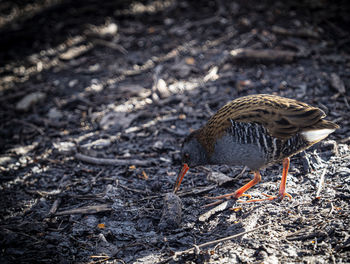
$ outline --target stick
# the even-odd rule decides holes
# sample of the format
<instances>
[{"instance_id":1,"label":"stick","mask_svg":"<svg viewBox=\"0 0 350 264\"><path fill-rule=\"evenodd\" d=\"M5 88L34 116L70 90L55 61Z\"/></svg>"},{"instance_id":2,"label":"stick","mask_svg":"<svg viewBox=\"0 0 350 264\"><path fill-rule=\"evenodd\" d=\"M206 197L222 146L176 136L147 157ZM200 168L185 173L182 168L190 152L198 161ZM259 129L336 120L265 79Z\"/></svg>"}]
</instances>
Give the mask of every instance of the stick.
<instances>
[{"instance_id":1,"label":"stick","mask_svg":"<svg viewBox=\"0 0 350 264\"><path fill-rule=\"evenodd\" d=\"M190 189L189 191L185 191L179 192L176 194L180 197L191 195L193 194L194 195L199 194L205 192L207 192L217 187L216 185L210 185L212 186L201 187Z\"/></svg>"},{"instance_id":2,"label":"stick","mask_svg":"<svg viewBox=\"0 0 350 264\"><path fill-rule=\"evenodd\" d=\"M327 167L325 167L321 175L320 180L318 186L317 192L316 193L316 197L314 198L319 199L320 199L320 193L324 185L325 176L327 169Z\"/></svg>"},{"instance_id":3,"label":"stick","mask_svg":"<svg viewBox=\"0 0 350 264\"><path fill-rule=\"evenodd\" d=\"M104 46L111 49L116 50L120 52L125 55L129 54L128 53L128 52L125 48L120 45L113 42L102 40L104 39L93 39L93 42L96 44Z\"/></svg>"},{"instance_id":4,"label":"stick","mask_svg":"<svg viewBox=\"0 0 350 264\"><path fill-rule=\"evenodd\" d=\"M230 53L233 58L236 59L250 59L254 60L275 61L282 61L289 62L293 61L296 57L301 56L297 53L292 51L281 50L267 49L260 49L258 50L246 48L241 48L233 50Z\"/></svg>"},{"instance_id":5,"label":"stick","mask_svg":"<svg viewBox=\"0 0 350 264\"><path fill-rule=\"evenodd\" d=\"M299 37L314 38L318 38L320 37L317 31L313 31L312 29L305 28L296 30L292 30L284 28L277 26L273 26L272 29L273 32L277 34L295 36Z\"/></svg>"},{"instance_id":6,"label":"stick","mask_svg":"<svg viewBox=\"0 0 350 264\"><path fill-rule=\"evenodd\" d=\"M103 212L107 212L112 210L111 206L108 204L103 204L101 205L96 205L88 206L80 208L62 211L56 213L55 215L63 215L80 214L93 214Z\"/></svg>"},{"instance_id":7,"label":"stick","mask_svg":"<svg viewBox=\"0 0 350 264\"><path fill-rule=\"evenodd\" d=\"M212 185L214 186L202 187L194 188L188 191L179 191L177 194L177 196L181 197L185 196L194 195L209 191L217 187L216 185ZM155 199L165 197L166 193L163 194L150 196L145 197L140 199L140 201L145 200ZM121 187L126 189L125 186L121 186Z\"/></svg>"},{"instance_id":8,"label":"stick","mask_svg":"<svg viewBox=\"0 0 350 264\"><path fill-rule=\"evenodd\" d=\"M147 160L127 159L113 159L97 158L85 155L80 153L76 153L75 156L77 159L85 162L94 164L99 165L104 165L123 166L128 165L145 166L149 166L153 164L155 162L152 160Z\"/></svg>"},{"instance_id":9,"label":"stick","mask_svg":"<svg viewBox=\"0 0 350 264\"><path fill-rule=\"evenodd\" d=\"M332 202L331 203L330 202L331 208L327 216L329 218L333 212L334 210L334 206Z\"/></svg>"},{"instance_id":10,"label":"stick","mask_svg":"<svg viewBox=\"0 0 350 264\"><path fill-rule=\"evenodd\" d=\"M144 194L149 194L146 192L141 190L135 189L122 185L118 182L118 185L116 186L119 186L124 189L128 191L132 191L132 192Z\"/></svg>"},{"instance_id":11,"label":"stick","mask_svg":"<svg viewBox=\"0 0 350 264\"><path fill-rule=\"evenodd\" d=\"M161 264L166 263L170 261L174 258L180 255L187 254L185 253L190 253L191 251L196 252L201 248L215 244L229 240L239 237L252 232L256 231L269 225L269 223L265 224L247 231L246 231L230 236L216 240L210 241L199 245L195 245L191 248L183 251L177 252L175 252L174 256L168 258L162 261L157 263L157 264Z\"/></svg>"},{"instance_id":12,"label":"stick","mask_svg":"<svg viewBox=\"0 0 350 264\"><path fill-rule=\"evenodd\" d=\"M228 201L222 202L222 200L221 200L219 201L218 201L220 204L204 213L205 214L200 215L198 220L201 222L203 222L207 221L210 217L218 212L220 212L226 210L229 206L229 205ZM209 205L216 205L216 202L211 204ZM208 207L208 204L207 206L204 207Z\"/></svg>"},{"instance_id":13,"label":"stick","mask_svg":"<svg viewBox=\"0 0 350 264\"><path fill-rule=\"evenodd\" d=\"M42 129L39 127L31 123L27 122L23 120L17 119L13 119L12 122L16 122L21 124L26 125L32 128L37 131L40 135L44 135L45 134L43 130L44 129Z\"/></svg>"},{"instance_id":14,"label":"stick","mask_svg":"<svg viewBox=\"0 0 350 264\"><path fill-rule=\"evenodd\" d=\"M56 213L59 206L61 202L61 198L57 198L54 202L48 214L48 217L50 217L54 215Z\"/></svg>"},{"instance_id":15,"label":"stick","mask_svg":"<svg viewBox=\"0 0 350 264\"><path fill-rule=\"evenodd\" d=\"M238 174L231 180L236 180L242 177L245 172L248 168L249 167L245 166L244 167L239 174Z\"/></svg>"}]
</instances>

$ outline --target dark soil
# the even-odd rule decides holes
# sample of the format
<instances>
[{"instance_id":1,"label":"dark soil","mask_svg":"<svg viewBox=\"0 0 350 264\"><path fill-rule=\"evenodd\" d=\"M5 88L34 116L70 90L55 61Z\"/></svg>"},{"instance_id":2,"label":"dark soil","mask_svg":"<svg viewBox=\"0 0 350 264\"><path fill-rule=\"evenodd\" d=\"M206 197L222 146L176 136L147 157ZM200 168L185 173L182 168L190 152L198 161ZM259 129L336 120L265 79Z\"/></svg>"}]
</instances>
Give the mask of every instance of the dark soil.
<instances>
[{"instance_id":1,"label":"dark soil","mask_svg":"<svg viewBox=\"0 0 350 264\"><path fill-rule=\"evenodd\" d=\"M131 1L70 1L66 0L16 1L5 0L0 3L0 222L1 263L226 263L350 263L350 105L350 22L347 1L258 1ZM181 199L163 198L172 190L180 165L180 149L183 138L192 130L199 128L215 111L232 99L254 93L276 94L300 100L319 107L341 127L325 141L292 158L287 187L294 199L250 204L228 202L231 209L213 211L213 207L202 207L211 202L207 197L232 192L252 178L251 173L239 167L220 166L191 168L178 193ZM262 171L263 181L248 192L255 197L263 197L260 193L277 194L281 172L281 163ZM220 186L214 181L221 172L233 179ZM218 243L214 240L252 231ZM265 50L269 56L263 56L259 51ZM200 245L213 241L209 246Z\"/></svg>"}]
</instances>

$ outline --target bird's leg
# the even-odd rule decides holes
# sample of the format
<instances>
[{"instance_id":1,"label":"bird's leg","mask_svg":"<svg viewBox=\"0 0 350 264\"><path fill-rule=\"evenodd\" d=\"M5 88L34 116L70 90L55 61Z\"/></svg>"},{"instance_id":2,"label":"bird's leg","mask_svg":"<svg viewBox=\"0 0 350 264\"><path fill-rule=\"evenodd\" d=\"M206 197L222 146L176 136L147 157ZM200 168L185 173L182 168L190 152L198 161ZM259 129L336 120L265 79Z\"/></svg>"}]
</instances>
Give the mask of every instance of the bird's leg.
<instances>
[{"instance_id":1,"label":"bird's leg","mask_svg":"<svg viewBox=\"0 0 350 264\"><path fill-rule=\"evenodd\" d=\"M219 196L214 197L210 197L210 199L237 199L242 196L248 196L250 199L251 197L251 196L247 194L244 194L244 191L245 192L252 187L261 181L261 176L259 172L260 171L254 171L254 179L249 182L242 187L237 190L233 193L231 193Z\"/></svg>"},{"instance_id":2,"label":"bird's leg","mask_svg":"<svg viewBox=\"0 0 350 264\"><path fill-rule=\"evenodd\" d=\"M292 197L292 196L285 191L286 189L286 185L288 170L289 170L290 160L289 158L285 158L283 161L283 168L282 177L280 185L279 192L278 196L273 196L266 194L262 193L263 195L268 197L269 198L261 199L254 199L246 201L239 201L242 202L246 202L244 203L253 202L258 202L262 201L279 199L281 201L286 195L291 201Z\"/></svg>"},{"instance_id":3,"label":"bird's leg","mask_svg":"<svg viewBox=\"0 0 350 264\"><path fill-rule=\"evenodd\" d=\"M289 170L290 160L289 158L285 158L283 161L283 170L282 177L279 190L278 198L281 200L285 197L283 196L288 196L291 200L292 198L292 196L285 191L286 189L286 185L288 170Z\"/></svg>"}]
</instances>

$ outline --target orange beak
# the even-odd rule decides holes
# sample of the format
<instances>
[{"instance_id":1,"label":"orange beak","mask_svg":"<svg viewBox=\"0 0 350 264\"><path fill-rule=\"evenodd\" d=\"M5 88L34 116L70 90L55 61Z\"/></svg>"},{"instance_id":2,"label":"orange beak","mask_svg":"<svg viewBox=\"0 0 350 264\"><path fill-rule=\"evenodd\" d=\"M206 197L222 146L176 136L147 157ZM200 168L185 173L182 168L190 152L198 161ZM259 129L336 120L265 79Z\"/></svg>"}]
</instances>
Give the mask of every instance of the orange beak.
<instances>
[{"instance_id":1,"label":"orange beak","mask_svg":"<svg viewBox=\"0 0 350 264\"><path fill-rule=\"evenodd\" d=\"M173 193L176 193L177 192L184 177L187 171L189 170L189 166L185 163L184 163L182 168L176 180L174 188Z\"/></svg>"}]
</instances>

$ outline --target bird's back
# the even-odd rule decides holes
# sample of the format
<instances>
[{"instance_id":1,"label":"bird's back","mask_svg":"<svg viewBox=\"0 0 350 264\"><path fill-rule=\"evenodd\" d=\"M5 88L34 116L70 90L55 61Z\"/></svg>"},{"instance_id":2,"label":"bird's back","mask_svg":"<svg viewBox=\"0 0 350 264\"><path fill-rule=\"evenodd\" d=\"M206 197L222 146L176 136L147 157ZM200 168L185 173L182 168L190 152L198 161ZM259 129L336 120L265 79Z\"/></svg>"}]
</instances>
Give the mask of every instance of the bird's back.
<instances>
[{"instance_id":1,"label":"bird's back","mask_svg":"<svg viewBox=\"0 0 350 264\"><path fill-rule=\"evenodd\" d=\"M219 160L228 160L231 150L235 150L236 156L231 158L232 164L239 160L243 163L251 163L256 166L262 163L266 165L290 156L295 154L323 139L339 127L335 123L322 119L327 115L320 109L295 100L272 95L261 94L242 97L232 101L224 106L214 115L213 115L205 126L201 128L198 134L198 140L205 148L214 161Z\"/></svg>"}]
</instances>

